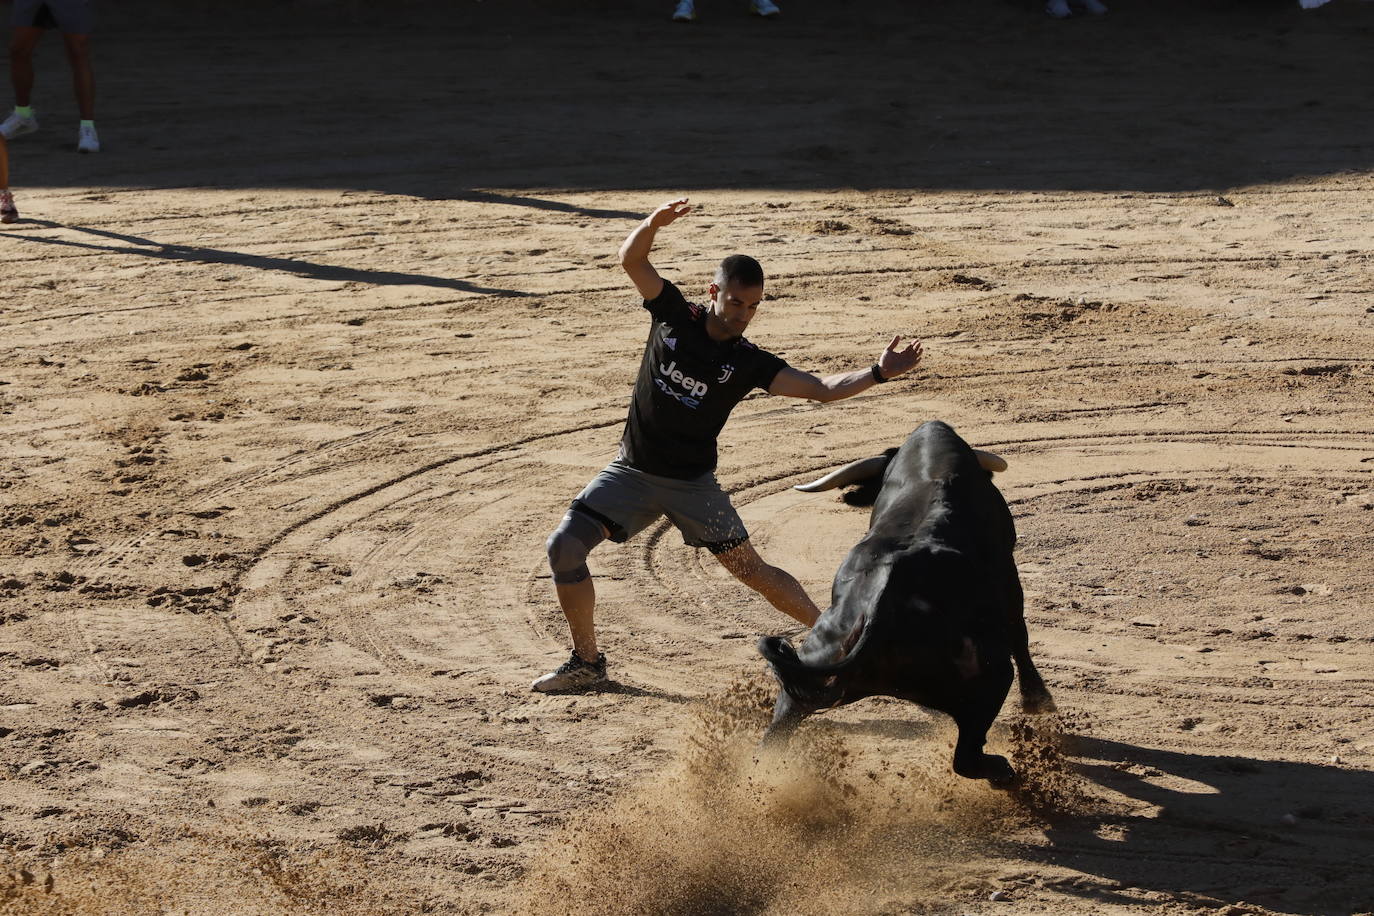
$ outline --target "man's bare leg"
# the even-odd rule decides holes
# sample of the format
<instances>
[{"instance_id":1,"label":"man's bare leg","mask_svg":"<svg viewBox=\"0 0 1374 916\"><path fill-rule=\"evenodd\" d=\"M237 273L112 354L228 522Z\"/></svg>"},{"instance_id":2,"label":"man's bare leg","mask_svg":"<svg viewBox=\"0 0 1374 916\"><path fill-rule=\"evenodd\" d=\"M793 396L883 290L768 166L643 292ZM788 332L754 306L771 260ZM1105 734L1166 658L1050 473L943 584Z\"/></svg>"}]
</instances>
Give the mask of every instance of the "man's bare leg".
<instances>
[{"instance_id":1,"label":"man's bare leg","mask_svg":"<svg viewBox=\"0 0 1374 916\"><path fill-rule=\"evenodd\" d=\"M80 113L81 120L94 120L95 96L95 85L89 45L89 36L81 34L63 34L63 38L72 74L73 86Z\"/></svg>"},{"instance_id":2,"label":"man's bare leg","mask_svg":"<svg viewBox=\"0 0 1374 916\"><path fill-rule=\"evenodd\" d=\"M20 218L9 189L8 143L0 133L0 223L14 223Z\"/></svg>"},{"instance_id":3,"label":"man's bare leg","mask_svg":"<svg viewBox=\"0 0 1374 916\"><path fill-rule=\"evenodd\" d=\"M594 627L595 590L592 577L588 577L580 582L568 584L556 583L555 587L559 603L568 623L574 649L581 658L589 662L595 662L599 655Z\"/></svg>"},{"instance_id":4,"label":"man's bare leg","mask_svg":"<svg viewBox=\"0 0 1374 916\"><path fill-rule=\"evenodd\" d=\"M806 626L812 626L820 615L820 611L796 579L781 568L769 565L759 555L747 540L744 544L715 556L720 563L739 580L757 592L776 608Z\"/></svg>"},{"instance_id":5,"label":"man's bare leg","mask_svg":"<svg viewBox=\"0 0 1374 916\"><path fill-rule=\"evenodd\" d=\"M10 46L10 69L16 105L21 108L30 106L34 79L34 72L32 60L34 50L43 33L42 29L31 27L16 27L13 31Z\"/></svg>"}]
</instances>

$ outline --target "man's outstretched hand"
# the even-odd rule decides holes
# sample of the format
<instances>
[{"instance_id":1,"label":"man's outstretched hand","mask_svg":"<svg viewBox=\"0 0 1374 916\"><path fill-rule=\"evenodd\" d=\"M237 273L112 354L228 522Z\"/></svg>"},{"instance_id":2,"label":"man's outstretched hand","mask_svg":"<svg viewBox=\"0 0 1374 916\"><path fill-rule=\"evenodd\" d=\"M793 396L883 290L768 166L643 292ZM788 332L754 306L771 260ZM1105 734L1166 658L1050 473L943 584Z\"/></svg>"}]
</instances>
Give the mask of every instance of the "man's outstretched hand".
<instances>
[{"instance_id":1,"label":"man's outstretched hand","mask_svg":"<svg viewBox=\"0 0 1374 916\"><path fill-rule=\"evenodd\" d=\"M684 197L667 202L659 207L647 218L647 222L654 228L661 228L669 225L680 217L689 213L693 209L688 204L688 198Z\"/></svg>"},{"instance_id":2,"label":"man's outstretched hand","mask_svg":"<svg viewBox=\"0 0 1374 916\"><path fill-rule=\"evenodd\" d=\"M878 360L879 372L888 380L909 371L919 364L923 354L922 341L912 340L905 347L901 347L902 337L898 335L893 337Z\"/></svg>"}]
</instances>

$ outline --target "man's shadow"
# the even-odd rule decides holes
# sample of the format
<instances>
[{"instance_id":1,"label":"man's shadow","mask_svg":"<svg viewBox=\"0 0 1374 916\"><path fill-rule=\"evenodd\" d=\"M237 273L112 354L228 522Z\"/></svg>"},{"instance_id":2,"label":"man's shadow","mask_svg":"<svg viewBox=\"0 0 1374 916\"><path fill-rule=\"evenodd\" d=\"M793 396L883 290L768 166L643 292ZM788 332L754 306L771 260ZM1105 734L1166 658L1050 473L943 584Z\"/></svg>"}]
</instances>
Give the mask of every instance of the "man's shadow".
<instances>
[{"instance_id":1,"label":"man's shadow","mask_svg":"<svg viewBox=\"0 0 1374 916\"><path fill-rule=\"evenodd\" d=\"M518 290L488 287L462 280L423 274L353 268L322 264L291 258L272 257L198 246L161 243L142 237L86 227L67 225L47 220L27 219L20 222L25 225L49 229L64 229L126 244L106 244L7 231L4 238L45 245L140 256L157 259L193 263L234 265L263 271L278 271L309 279L339 282L356 282L380 286L423 286L498 297L522 297L529 294Z\"/></svg>"},{"instance_id":2,"label":"man's shadow","mask_svg":"<svg viewBox=\"0 0 1374 916\"><path fill-rule=\"evenodd\" d=\"M633 211L590 207L583 205L566 203L538 197L473 189L453 191L444 199L486 204L496 204L529 208L593 218L616 220L641 220L644 214Z\"/></svg>"},{"instance_id":3,"label":"man's shadow","mask_svg":"<svg viewBox=\"0 0 1374 916\"><path fill-rule=\"evenodd\" d=\"M1099 786L1155 808L1143 814L1135 804L1130 813L1088 818L1067 818L1047 830L1050 846L1021 850L1026 857L1083 872L1087 877L1056 885L1057 890L1106 906L1141 905L1140 891L1163 893L1173 900L1209 907L1254 903L1280 912L1318 916L1374 911L1374 773L1333 765L1175 752L1087 737L1066 737L1064 749L1074 757L1076 773Z\"/></svg>"}]
</instances>

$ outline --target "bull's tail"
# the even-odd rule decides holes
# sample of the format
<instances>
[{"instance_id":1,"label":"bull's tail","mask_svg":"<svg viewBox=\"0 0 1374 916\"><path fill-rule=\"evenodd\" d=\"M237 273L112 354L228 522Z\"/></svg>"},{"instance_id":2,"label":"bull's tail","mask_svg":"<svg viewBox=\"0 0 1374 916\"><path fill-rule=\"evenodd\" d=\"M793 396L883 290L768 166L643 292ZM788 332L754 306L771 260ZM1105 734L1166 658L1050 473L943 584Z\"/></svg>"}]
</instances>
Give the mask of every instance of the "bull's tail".
<instances>
[{"instance_id":1,"label":"bull's tail","mask_svg":"<svg viewBox=\"0 0 1374 916\"><path fill-rule=\"evenodd\" d=\"M837 676L851 666L859 656L873 628L866 624L844 659L835 663L823 665L812 665L801 660L792 645L783 637L769 636L760 638L757 649L770 666L783 689L795 700L812 709L823 709L835 705L842 698L843 690L837 683Z\"/></svg>"}]
</instances>

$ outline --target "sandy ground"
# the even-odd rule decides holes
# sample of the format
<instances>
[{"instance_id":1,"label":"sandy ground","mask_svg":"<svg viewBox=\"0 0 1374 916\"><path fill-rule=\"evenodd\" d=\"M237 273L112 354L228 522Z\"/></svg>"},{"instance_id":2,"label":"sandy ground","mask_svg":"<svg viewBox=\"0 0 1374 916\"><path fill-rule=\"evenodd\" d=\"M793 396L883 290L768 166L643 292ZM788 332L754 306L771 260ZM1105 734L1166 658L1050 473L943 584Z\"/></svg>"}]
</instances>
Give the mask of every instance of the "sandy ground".
<instances>
[{"instance_id":1,"label":"sandy ground","mask_svg":"<svg viewBox=\"0 0 1374 916\"><path fill-rule=\"evenodd\" d=\"M1103 20L1050 23L1030 4L787 1L782 21L751 21L736 4L702 0L700 22L673 28L667 2L235 3L107 3L97 47L104 153L78 158L64 66L54 41L42 47L38 98L45 130L10 145L22 223L1 230L0 843L9 862L0 907L14 913L1099 913L1340 914L1374 911L1374 428L1374 203L1368 97L1374 4L1340 0L1305 16L1288 4L1125 2ZM542 546L571 496L614 454L646 325L613 252L644 212L682 192L701 209L662 235L654 263L696 295L723 253L753 252L771 276L752 339L816 373L868 365L892 332L923 336L929 357L913 377L829 407L759 395L741 404L723 436L720 472L763 554L789 568L819 601L867 515L790 487L825 468L879 451L934 417L1011 461L999 482L1016 515L1033 648L1063 715L1029 724L1008 707L990 739L1028 772L1028 791L1012 798L950 775L948 723L908 704L872 699L814 721L790 762L756 765L750 754L769 696L754 638L795 628L664 525L593 556L613 687L587 696L533 696L527 683L566 655Z\"/></svg>"}]
</instances>

